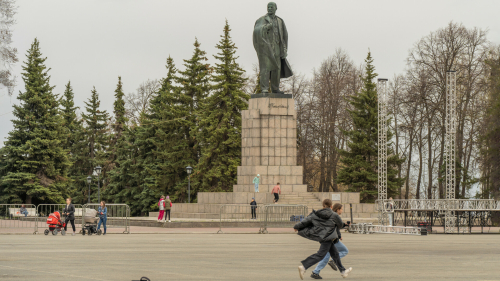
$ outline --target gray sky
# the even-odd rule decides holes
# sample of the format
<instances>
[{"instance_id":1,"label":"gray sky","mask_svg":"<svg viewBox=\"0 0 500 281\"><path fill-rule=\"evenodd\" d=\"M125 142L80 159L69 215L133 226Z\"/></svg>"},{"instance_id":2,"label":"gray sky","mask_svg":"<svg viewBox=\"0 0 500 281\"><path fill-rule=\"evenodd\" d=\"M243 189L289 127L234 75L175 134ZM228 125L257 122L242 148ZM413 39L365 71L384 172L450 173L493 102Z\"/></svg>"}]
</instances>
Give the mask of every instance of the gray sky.
<instances>
[{"instance_id":1,"label":"gray sky","mask_svg":"<svg viewBox=\"0 0 500 281\"><path fill-rule=\"evenodd\" d=\"M20 60L24 62L26 51L36 36L39 40L42 53L49 59L45 62L51 69L51 84L56 86L55 93L61 94L69 79L74 87L76 105L83 108L83 101L89 98L91 89L94 85L100 95L102 108L111 112L118 75L122 76L125 93L133 92L145 80L162 78L166 75L165 62L168 55L172 56L178 68L182 68L183 60L191 57L196 36L212 62L225 20L231 25L233 39L238 48L239 63L249 72L257 59L252 43L252 31L255 20L266 13L267 0L178 0L174 1L90 0L71 1L65 0L17 0L18 8L17 23L14 27L14 46L18 48ZM289 33L289 45L288 58L295 71L308 75L337 48L345 49L356 63L363 62L369 47L372 52L377 73L388 78L403 71L408 51L417 40L452 21L461 22L467 27L478 27L489 30L489 40L498 44L500 40L500 23L497 15L500 8L500 1L418 0L359 0L347 1L327 0L323 1L277 0L277 15L284 19ZM24 91L24 85L20 77L22 63L18 63L13 69L18 83L14 96L8 97L5 89L0 89L0 148L12 127L10 111L19 91Z\"/></svg>"}]
</instances>

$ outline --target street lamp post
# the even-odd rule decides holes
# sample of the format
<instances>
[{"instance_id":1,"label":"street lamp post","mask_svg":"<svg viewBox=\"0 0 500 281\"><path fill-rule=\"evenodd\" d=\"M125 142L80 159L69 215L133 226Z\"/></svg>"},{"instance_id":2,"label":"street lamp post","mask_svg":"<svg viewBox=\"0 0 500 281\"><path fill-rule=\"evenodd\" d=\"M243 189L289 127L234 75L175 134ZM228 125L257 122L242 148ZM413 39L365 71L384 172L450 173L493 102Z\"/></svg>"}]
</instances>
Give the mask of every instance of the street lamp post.
<instances>
[{"instance_id":1,"label":"street lamp post","mask_svg":"<svg viewBox=\"0 0 500 281\"><path fill-rule=\"evenodd\" d=\"M188 203L190 203L190 176L193 170L194 169L190 166L188 166L187 165L186 170L188 174Z\"/></svg>"},{"instance_id":2,"label":"street lamp post","mask_svg":"<svg viewBox=\"0 0 500 281\"><path fill-rule=\"evenodd\" d=\"M89 176L87 178L87 182L89 187L88 198L88 203L90 203L90 191L91 193L90 188L90 186L92 178L93 177Z\"/></svg>"},{"instance_id":3,"label":"street lamp post","mask_svg":"<svg viewBox=\"0 0 500 281\"><path fill-rule=\"evenodd\" d=\"M101 167L98 165L95 169L96 173L98 177L98 202L96 203L100 203L100 184L99 177L101 173Z\"/></svg>"}]
</instances>

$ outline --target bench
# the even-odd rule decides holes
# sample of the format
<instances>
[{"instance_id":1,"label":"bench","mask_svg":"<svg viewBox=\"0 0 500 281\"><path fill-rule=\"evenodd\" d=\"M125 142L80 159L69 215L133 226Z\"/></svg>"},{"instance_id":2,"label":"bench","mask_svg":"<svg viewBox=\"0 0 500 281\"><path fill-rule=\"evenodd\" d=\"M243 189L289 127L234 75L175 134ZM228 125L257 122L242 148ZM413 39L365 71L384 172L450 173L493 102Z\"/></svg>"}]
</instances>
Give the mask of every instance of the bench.
<instances>
[{"instance_id":1,"label":"bench","mask_svg":"<svg viewBox=\"0 0 500 281\"><path fill-rule=\"evenodd\" d=\"M14 217L24 217L25 215L20 213L20 208L9 208L9 215L11 218ZM36 212L36 208L26 208L26 210L28 213L27 217L28 216L37 216Z\"/></svg>"}]
</instances>

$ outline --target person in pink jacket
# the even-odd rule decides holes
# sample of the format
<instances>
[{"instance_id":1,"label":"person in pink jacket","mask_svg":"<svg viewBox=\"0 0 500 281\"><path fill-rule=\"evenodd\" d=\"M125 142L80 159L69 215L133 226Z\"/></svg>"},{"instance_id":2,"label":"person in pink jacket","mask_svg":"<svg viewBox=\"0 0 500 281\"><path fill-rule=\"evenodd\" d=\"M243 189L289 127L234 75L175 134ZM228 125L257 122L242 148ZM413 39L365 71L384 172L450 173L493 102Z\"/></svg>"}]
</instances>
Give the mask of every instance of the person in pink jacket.
<instances>
[{"instance_id":1,"label":"person in pink jacket","mask_svg":"<svg viewBox=\"0 0 500 281\"><path fill-rule=\"evenodd\" d=\"M157 220L158 222L162 221L164 215L165 209L165 202L164 198L166 198L162 195L158 204L159 208L159 215Z\"/></svg>"}]
</instances>

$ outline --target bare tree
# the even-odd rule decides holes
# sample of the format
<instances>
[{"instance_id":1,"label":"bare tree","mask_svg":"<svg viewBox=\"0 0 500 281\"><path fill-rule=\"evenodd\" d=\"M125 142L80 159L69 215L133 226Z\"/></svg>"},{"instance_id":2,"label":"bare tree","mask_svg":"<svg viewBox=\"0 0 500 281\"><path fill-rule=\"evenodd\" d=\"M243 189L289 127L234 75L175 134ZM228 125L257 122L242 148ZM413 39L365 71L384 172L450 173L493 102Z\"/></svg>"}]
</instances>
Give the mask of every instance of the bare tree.
<instances>
[{"instance_id":1,"label":"bare tree","mask_svg":"<svg viewBox=\"0 0 500 281\"><path fill-rule=\"evenodd\" d=\"M427 96L426 101L423 105L427 114L427 139L429 156L428 161L432 161L431 150L437 151L439 158L437 169L437 178L443 179L445 129L446 79L446 72L450 70L457 70L457 85L458 103L457 107L458 125L456 142L457 146L457 174L459 178L456 188L456 197L465 197L467 189L470 185L469 176L477 171L477 165L471 166L476 161L471 161L471 157L479 151L476 143L471 140L477 134L478 126L473 124L471 113L478 111L474 107L479 104L475 101L486 94L484 80L484 74L486 50L489 44L486 38L487 32L476 28L468 29L461 24L451 22L446 27L433 32L416 43L410 51L408 62L409 70L407 74L415 78L415 74L422 71L426 73L426 83L431 90ZM439 134L439 141L431 149L430 145L432 140L431 133ZM444 198L444 188L441 179L438 183L440 197ZM431 180L426 194L430 195Z\"/></svg>"},{"instance_id":2,"label":"bare tree","mask_svg":"<svg viewBox=\"0 0 500 281\"><path fill-rule=\"evenodd\" d=\"M147 113L149 106L150 102L153 97L158 91L161 85L158 80L148 80L142 83L137 89L135 93L130 93L125 96L126 112L127 117L132 124L140 124L142 114Z\"/></svg>"},{"instance_id":3,"label":"bare tree","mask_svg":"<svg viewBox=\"0 0 500 281\"><path fill-rule=\"evenodd\" d=\"M347 53L341 49L337 49L334 55L323 61L320 67L314 71L314 77L311 83L311 101L312 113L310 117L309 125L312 129L312 133L318 166L318 185L319 191L340 191L337 182L337 172L340 156L338 149L345 149L347 141L345 135L341 132L350 128L352 123L347 110L350 108L347 97L354 95L359 90L360 84L360 77L361 71L357 69Z\"/></svg>"},{"instance_id":4,"label":"bare tree","mask_svg":"<svg viewBox=\"0 0 500 281\"><path fill-rule=\"evenodd\" d=\"M18 61L17 54L17 49L10 46L12 42L12 35L11 28L15 21L14 17L16 13L15 0L0 0L0 86L4 86L8 88L8 94L12 95L14 90L15 84L15 78L10 72L12 64L16 63Z\"/></svg>"}]
</instances>

